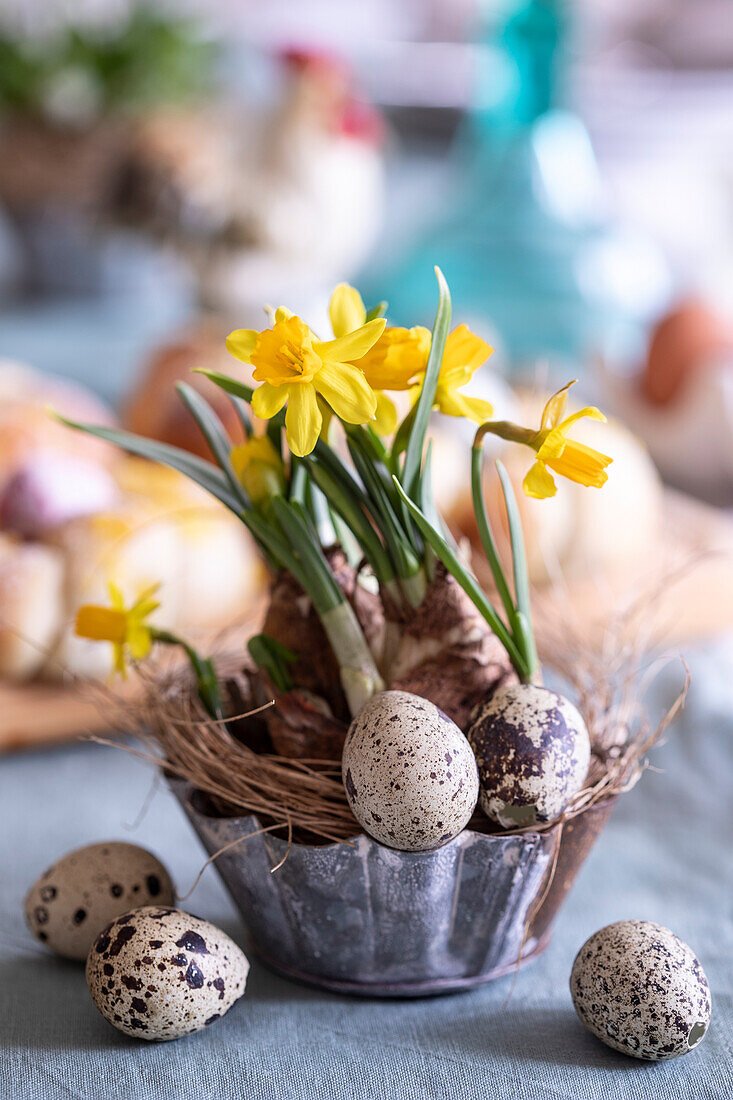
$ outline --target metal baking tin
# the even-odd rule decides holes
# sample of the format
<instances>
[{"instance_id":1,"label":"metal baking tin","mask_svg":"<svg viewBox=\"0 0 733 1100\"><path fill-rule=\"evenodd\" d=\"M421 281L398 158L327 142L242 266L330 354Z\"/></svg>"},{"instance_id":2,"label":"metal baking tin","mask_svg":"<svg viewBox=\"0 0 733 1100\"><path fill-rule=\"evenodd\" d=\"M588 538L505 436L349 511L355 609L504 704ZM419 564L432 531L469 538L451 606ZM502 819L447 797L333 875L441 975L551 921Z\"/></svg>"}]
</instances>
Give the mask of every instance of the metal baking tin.
<instances>
[{"instance_id":1,"label":"metal baking tin","mask_svg":"<svg viewBox=\"0 0 733 1100\"><path fill-rule=\"evenodd\" d=\"M486 835L468 829L436 852L415 853L392 850L359 833L350 842L311 846L293 843L282 865L270 872L286 855L287 841L266 833L252 836L217 857L215 865L242 915L249 947L271 968L291 978L341 993L402 997L420 996L467 989L501 976L537 956L547 946L552 921L612 807L609 800L542 834ZM193 787L175 778L169 782L209 855L261 828L256 816L230 818L209 816L196 808Z\"/></svg>"}]
</instances>

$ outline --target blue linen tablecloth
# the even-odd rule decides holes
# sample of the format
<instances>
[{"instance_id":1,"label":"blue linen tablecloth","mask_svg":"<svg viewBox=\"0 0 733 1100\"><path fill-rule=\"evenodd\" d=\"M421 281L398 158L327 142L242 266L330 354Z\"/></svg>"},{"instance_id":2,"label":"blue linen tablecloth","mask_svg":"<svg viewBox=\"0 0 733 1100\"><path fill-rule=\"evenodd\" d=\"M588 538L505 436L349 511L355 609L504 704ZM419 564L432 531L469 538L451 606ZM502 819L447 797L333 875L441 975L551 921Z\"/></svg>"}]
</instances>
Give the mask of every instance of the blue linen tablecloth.
<instances>
[{"instance_id":1,"label":"blue linen tablecloth","mask_svg":"<svg viewBox=\"0 0 733 1100\"><path fill-rule=\"evenodd\" d=\"M711 644L690 656L693 682L686 712L653 757L655 767L620 802L559 917L553 942L543 958L517 975L470 993L415 1001L351 1000L293 984L271 974L255 958L245 996L214 1028L177 1042L150 1044L118 1034L98 1015L87 992L82 966L54 959L31 938L22 918L23 893L44 867L70 848L103 839L121 838L149 846L169 865L181 894L190 887L205 856L172 796L161 782L147 805L153 776L148 766L120 750L85 743L22 755L0 762L0 820L2 824L0 952L0 1095L11 1100L174 1098L178 1100L317 1100L321 1098L449 1100L637 1100L662 1096L667 1100L730 1100L733 1094L733 905L731 788L733 781L733 638ZM700 1048L684 1058L661 1064L640 1063L608 1050L585 1031L575 1017L567 982L575 953L590 934L607 923L632 916L668 925L693 947L707 972L713 994L713 1022ZM185 906L241 940L241 921L211 867ZM680 670L668 669L655 688L659 707L674 698Z\"/></svg>"}]
</instances>

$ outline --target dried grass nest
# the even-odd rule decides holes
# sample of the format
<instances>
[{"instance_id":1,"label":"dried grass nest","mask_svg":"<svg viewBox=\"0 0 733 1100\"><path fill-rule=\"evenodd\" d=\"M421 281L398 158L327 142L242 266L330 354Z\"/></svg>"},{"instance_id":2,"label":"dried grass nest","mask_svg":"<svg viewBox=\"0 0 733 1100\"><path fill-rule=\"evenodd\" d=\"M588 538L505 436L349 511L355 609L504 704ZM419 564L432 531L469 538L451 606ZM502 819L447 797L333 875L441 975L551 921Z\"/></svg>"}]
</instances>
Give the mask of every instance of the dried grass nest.
<instances>
[{"instance_id":1,"label":"dried grass nest","mask_svg":"<svg viewBox=\"0 0 733 1100\"><path fill-rule=\"evenodd\" d=\"M194 787L207 812L226 817L255 815L267 831L282 831L291 840L314 844L347 841L361 831L348 806L342 781L340 760L290 759L262 750L262 720L244 713L222 723L209 719L195 694L190 673L180 666L141 674L143 693L138 703L120 708L120 727L141 739L150 751L127 748L159 765L167 775L183 779ZM647 754L683 707L690 679L685 668L685 684L667 712L655 723L645 711L644 694L664 658L652 659L648 601L641 601L592 640L560 614L546 612L535 626L542 664L565 683L564 690L585 717L593 752L586 785L572 800L561 819L566 821L634 786L647 764ZM227 684L231 705L237 702L243 658L242 629L220 636L215 662L221 679ZM551 830L558 822L501 831L477 811L469 827L481 832L510 835Z\"/></svg>"}]
</instances>

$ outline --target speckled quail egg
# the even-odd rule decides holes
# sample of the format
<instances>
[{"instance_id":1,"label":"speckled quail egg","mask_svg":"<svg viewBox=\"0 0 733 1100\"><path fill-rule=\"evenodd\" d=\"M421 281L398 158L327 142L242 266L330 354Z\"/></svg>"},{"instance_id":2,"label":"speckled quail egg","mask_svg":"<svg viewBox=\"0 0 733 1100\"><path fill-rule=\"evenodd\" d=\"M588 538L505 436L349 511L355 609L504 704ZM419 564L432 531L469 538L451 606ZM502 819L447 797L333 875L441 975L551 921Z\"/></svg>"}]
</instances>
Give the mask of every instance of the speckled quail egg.
<instances>
[{"instance_id":1,"label":"speckled quail egg","mask_svg":"<svg viewBox=\"0 0 733 1100\"><path fill-rule=\"evenodd\" d=\"M480 780L480 807L489 818L506 828L530 826L551 821L560 816L572 798L583 786L590 762L590 740L583 720L577 709L564 697L542 686L519 683L500 687L474 714L467 736L476 756Z\"/></svg>"},{"instance_id":2,"label":"speckled quail egg","mask_svg":"<svg viewBox=\"0 0 733 1100\"><path fill-rule=\"evenodd\" d=\"M174 908L149 906L119 916L98 935L89 953L86 969L87 982L93 1000L100 1013L115 1027L126 1034L151 1041L159 1041L179 1038L210 1025L224 1015L245 990L249 964L241 949L224 933L211 923Z\"/></svg>"},{"instance_id":3,"label":"speckled quail egg","mask_svg":"<svg viewBox=\"0 0 733 1100\"><path fill-rule=\"evenodd\" d=\"M478 795L478 776L474 754L459 727L430 701L408 692L386 691L373 697L354 718L347 734L342 757L342 773L348 800L355 817L370 835L387 846L406 851L423 851L435 849L457 836L467 824L474 810Z\"/></svg>"},{"instance_id":4,"label":"speckled quail egg","mask_svg":"<svg viewBox=\"0 0 733 1100\"><path fill-rule=\"evenodd\" d=\"M692 1050L705 1035L711 1017L711 996L704 971L692 950L670 930L652 922L629 920L607 925L589 938L578 953L572 969L570 991L578 1017L590 1031L610 1047L637 1058L652 1061L672 1058Z\"/></svg>"},{"instance_id":5,"label":"speckled quail egg","mask_svg":"<svg viewBox=\"0 0 733 1100\"><path fill-rule=\"evenodd\" d=\"M27 920L33 934L56 954L79 961L85 959L96 935L114 917L135 907L152 904L171 905L174 900L173 885L165 868L153 854L137 845L110 841L91 845L69 852L45 871L27 894L24 905Z\"/></svg>"}]
</instances>

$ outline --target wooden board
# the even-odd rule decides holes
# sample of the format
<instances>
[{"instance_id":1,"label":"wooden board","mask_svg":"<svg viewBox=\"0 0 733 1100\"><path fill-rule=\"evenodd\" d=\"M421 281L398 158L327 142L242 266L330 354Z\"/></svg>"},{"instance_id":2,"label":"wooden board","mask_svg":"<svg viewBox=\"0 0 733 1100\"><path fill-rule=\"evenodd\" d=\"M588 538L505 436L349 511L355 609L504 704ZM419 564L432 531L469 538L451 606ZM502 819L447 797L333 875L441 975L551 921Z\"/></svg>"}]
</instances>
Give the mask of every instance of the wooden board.
<instances>
[{"instance_id":1,"label":"wooden board","mask_svg":"<svg viewBox=\"0 0 733 1100\"><path fill-rule=\"evenodd\" d=\"M589 631L601 630L606 622L636 599L658 589L657 637L664 645L678 645L708 637L733 627L733 520L723 512L673 492L665 493L665 518L659 547L640 564L600 578L575 578L564 596L564 612ZM43 684L19 686L0 684L0 750L11 750L108 731L109 720L95 700L76 689ZM558 600L558 592L544 593L541 589L535 596L538 612L548 611Z\"/></svg>"}]
</instances>

